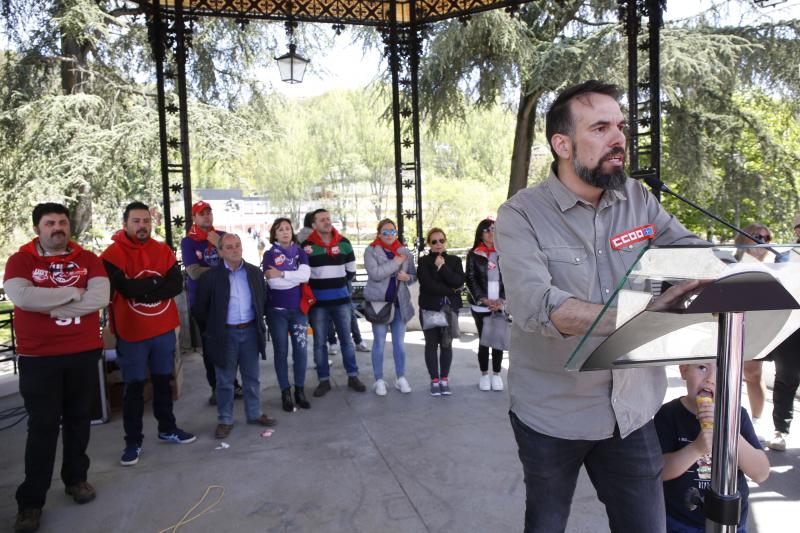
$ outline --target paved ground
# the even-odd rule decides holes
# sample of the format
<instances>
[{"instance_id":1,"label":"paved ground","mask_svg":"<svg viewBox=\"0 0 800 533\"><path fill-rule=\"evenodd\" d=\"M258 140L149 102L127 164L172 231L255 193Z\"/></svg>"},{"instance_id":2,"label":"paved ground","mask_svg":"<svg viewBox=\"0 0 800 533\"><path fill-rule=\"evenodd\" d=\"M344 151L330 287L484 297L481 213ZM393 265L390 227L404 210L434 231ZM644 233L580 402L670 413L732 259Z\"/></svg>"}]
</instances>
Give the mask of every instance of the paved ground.
<instances>
[{"instance_id":1,"label":"paved ground","mask_svg":"<svg viewBox=\"0 0 800 533\"><path fill-rule=\"evenodd\" d=\"M407 334L408 376L414 391L404 396L392 389L386 397L347 390L339 356L333 369L334 390L321 400L312 399L312 409L291 414L282 412L272 364L262 362L264 408L280 421L273 436L262 439L259 429L244 425L241 403L237 402L237 423L223 450L213 437L216 410L205 403L209 393L198 354L185 357L185 391L175 407L180 426L198 434L197 442L185 446L156 443L154 419L147 414L145 425L146 441L141 461L136 467L122 468L117 463L123 446L121 420L117 412L110 423L92 428L90 481L98 488L98 500L80 507L65 496L57 472L43 516L41 532L158 532L173 525L214 486L190 518L221 498L218 504L178 531L363 532L480 532L521 531L524 508L524 484L507 415L508 400L505 392L480 392L476 386L478 376L475 335L465 334L456 346L451 382L455 394L448 398L429 397L422 353L422 333ZM796 517L800 515L800 439L795 439L786 453L769 452L774 469L767 483L751 488L751 532L773 533L797 531ZM0 531L10 529L16 509L13 493L22 476L25 432L24 423L0 433ZM582 474L572 507L569 533L594 533L608 531L604 512L586 476ZM357 354L363 380L372 385L369 353ZM0 410L22 404L18 394L0 398ZM670 397L680 394L681 379L671 370ZM317 384L313 370L309 370L309 391ZM391 358L387 358L386 375L393 378ZM371 340L365 323L365 339Z\"/></svg>"}]
</instances>

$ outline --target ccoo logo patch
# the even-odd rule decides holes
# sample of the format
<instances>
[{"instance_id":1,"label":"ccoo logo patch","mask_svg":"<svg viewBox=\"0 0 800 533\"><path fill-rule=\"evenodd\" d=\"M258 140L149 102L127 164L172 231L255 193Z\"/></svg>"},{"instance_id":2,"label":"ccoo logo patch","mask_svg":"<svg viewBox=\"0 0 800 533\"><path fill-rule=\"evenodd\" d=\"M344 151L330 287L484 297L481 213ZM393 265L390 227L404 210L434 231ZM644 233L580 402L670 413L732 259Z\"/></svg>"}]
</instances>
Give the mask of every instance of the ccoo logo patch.
<instances>
[{"instance_id":1,"label":"ccoo logo patch","mask_svg":"<svg viewBox=\"0 0 800 533\"><path fill-rule=\"evenodd\" d=\"M619 250L625 247L641 241L652 239L656 236L656 230L654 224L648 224L624 232L613 237L611 237L610 242L612 249Z\"/></svg>"}]
</instances>

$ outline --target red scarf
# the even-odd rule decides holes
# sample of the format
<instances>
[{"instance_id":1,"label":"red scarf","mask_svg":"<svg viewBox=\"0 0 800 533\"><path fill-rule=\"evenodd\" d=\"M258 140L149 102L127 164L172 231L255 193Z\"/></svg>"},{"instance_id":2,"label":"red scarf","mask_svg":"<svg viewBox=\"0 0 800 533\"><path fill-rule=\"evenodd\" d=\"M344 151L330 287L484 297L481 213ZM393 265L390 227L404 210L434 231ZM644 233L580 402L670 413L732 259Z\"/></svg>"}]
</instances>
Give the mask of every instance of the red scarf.
<instances>
[{"instance_id":1,"label":"red scarf","mask_svg":"<svg viewBox=\"0 0 800 533\"><path fill-rule=\"evenodd\" d=\"M196 224L193 224L186 236L197 242L202 242L208 240L208 233L212 231L216 231L213 225L208 232L204 230ZM207 244L207 250L210 251L213 247L209 241Z\"/></svg>"},{"instance_id":2,"label":"red scarf","mask_svg":"<svg viewBox=\"0 0 800 533\"><path fill-rule=\"evenodd\" d=\"M399 256L398 250L403 247L403 246L399 239L397 239L390 245L386 245L380 238L376 238L370 245L375 247L380 246L385 250L391 252L396 256Z\"/></svg>"},{"instance_id":3,"label":"red scarf","mask_svg":"<svg viewBox=\"0 0 800 533\"><path fill-rule=\"evenodd\" d=\"M211 231L216 231L213 225L208 232L204 230L196 224L193 224L187 234L189 238L195 241L200 242L204 241L208 239L208 233Z\"/></svg>"},{"instance_id":4,"label":"red scarf","mask_svg":"<svg viewBox=\"0 0 800 533\"><path fill-rule=\"evenodd\" d=\"M317 246L324 248L328 256L334 256L331 249L338 244L342 239L341 234L337 231L335 227L331 227L331 233L332 237L330 242L326 245L319 234L315 229L308 237L306 240Z\"/></svg>"},{"instance_id":5,"label":"red scarf","mask_svg":"<svg viewBox=\"0 0 800 533\"><path fill-rule=\"evenodd\" d=\"M488 248L482 241L474 250L475 253L485 256L488 259L491 253L496 253L496 250L493 245L492 248Z\"/></svg>"}]
</instances>

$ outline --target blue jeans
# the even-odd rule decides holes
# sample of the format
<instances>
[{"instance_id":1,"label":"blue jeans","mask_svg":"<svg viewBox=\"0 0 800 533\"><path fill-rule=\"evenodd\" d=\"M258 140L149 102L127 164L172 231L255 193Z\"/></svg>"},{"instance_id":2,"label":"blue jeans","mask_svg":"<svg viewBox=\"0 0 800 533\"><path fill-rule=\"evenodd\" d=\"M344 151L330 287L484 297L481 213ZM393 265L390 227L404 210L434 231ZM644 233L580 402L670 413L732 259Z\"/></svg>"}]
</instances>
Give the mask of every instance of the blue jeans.
<instances>
[{"instance_id":1,"label":"blue jeans","mask_svg":"<svg viewBox=\"0 0 800 533\"><path fill-rule=\"evenodd\" d=\"M328 333L328 323L331 318L340 340L341 352L344 366L348 376L358 376L358 369L355 354L355 348L351 336L350 326L352 311L350 303L332 306L316 305L312 306L309 312L309 318L314 334L314 356L319 380L327 380L331 377L328 361L328 349L326 341Z\"/></svg>"},{"instance_id":2,"label":"blue jeans","mask_svg":"<svg viewBox=\"0 0 800 533\"><path fill-rule=\"evenodd\" d=\"M176 429L170 380L174 365L174 357L176 340L175 331L171 330L155 337L134 342L129 342L117 337L117 363L120 368L124 383L123 400L123 423L126 444L140 446L143 440L144 386L149 366L153 390L153 415L158 420L158 433L170 433Z\"/></svg>"},{"instance_id":3,"label":"blue jeans","mask_svg":"<svg viewBox=\"0 0 800 533\"><path fill-rule=\"evenodd\" d=\"M260 398L259 361L258 338L255 323L243 329L226 329L225 356L225 367L216 366L216 392L218 412L218 423L229 425L233 423L234 392L234 382L238 368L241 373L245 412L248 421L258 419L262 414Z\"/></svg>"},{"instance_id":4,"label":"blue jeans","mask_svg":"<svg viewBox=\"0 0 800 533\"><path fill-rule=\"evenodd\" d=\"M358 318L355 312L355 304L350 304L353 311L351 317L351 334L354 344L361 344L363 340L358 323ZM336 335L332 320L329 320L328 331L327 336L328 344L336 344Z\"/></svg>"},{"instance_id":5,"label":"blue jeans","mask_svg":"<svg viewBox=\"0 0 800 533\"><path fill-rule=\"evenodd\" d=\"M404 337L406 329L406 324L398 308L394 308L394 318L390 324L380 324L372 323L373 339L372 351L371 351L373 371L376 380L383 378L383 363L385 348L386 336L389 329L391 329L392 347L395 366L395 374L398 378L405 375L405 360L406 356L404 348Z\"/></svg>"},{"instance_id":6,"label":"blue jeans","mask_svg":"<svg viewBox=\"0 0 800 533\"><path fill-rule=\"evenodd\" d=\"M526 494L525 533L565 531L580 468L584 466L606 510L611 532L634 532L665 533L666 517L661 476L663 464L661 448L652 420L622 440L616 428L613 437L597 441L560 439L539 433L524 424L511 411L510 420L518 446L518 453L523 466Z\"/></svg>"},{"instance_id":7,"label":"blue jeans","mask_svg":"<svg viewBox=\"0 0 800 533\"><path fill-rule=\"evenodd\" d=\"M278 382L282 391L290 387L288 376L288 339L291 335L294 382L294 386L298 388L304 387L305 377L307 366L307 332L308 322L306 316L298 309L286 309L268 308L267 318L270 330L274 354L274 364Z\"/></svg>"},{"instance_id":8,"label":"blue jeans","mask_svg":"<svg viewBox=\"0 0 800 533\"><path fill-rule=\"evenodd\" d=\"M146 380L148 367L151 374L164 375L173 373L174 357L176 340L175 331L171 330L155 337L134 342L129 342L117 337L117 363L120 368L124 383Z\"/></svg>"}]
</instances>

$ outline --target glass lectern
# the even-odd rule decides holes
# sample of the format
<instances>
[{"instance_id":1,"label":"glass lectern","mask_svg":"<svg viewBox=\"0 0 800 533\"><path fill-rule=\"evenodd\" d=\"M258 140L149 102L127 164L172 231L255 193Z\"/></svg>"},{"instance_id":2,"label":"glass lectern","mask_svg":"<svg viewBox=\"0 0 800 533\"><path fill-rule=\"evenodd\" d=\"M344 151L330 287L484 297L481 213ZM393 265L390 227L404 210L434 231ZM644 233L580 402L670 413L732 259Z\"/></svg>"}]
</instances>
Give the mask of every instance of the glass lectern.
<instances>
[{"instance_id":1,"label":"glass lectern","mask_svg":"<svg viewBox=\"0 0 800 533\"><path fill-rule=\"evenodd\" d=\"M568 371L588 371L677 364L717 360L715 418L711 486L702 499L707 531L735 532L739 517L740 503L736 477L743 360L762 358L800 327L800 245L709 246L689 246L646 247L618 285L565 365Z\"/></svg>"}]
</instances>

